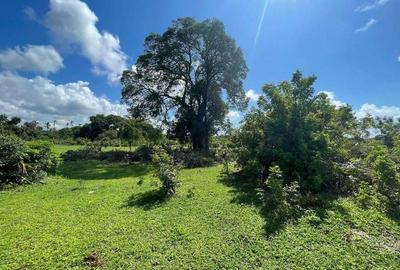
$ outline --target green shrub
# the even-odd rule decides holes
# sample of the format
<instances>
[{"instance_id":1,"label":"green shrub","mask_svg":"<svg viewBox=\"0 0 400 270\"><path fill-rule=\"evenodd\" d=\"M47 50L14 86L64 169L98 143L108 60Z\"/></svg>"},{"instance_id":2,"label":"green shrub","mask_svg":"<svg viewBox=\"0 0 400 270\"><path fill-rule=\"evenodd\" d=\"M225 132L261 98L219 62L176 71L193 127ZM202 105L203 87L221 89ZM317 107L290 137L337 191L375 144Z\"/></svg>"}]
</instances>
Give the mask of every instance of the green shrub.
<instances>
[{"instance_id":1,"label":"green shrub","mask_svg":"<svg viewBox=\"0 0 400 270\"><path fill-rule=\"evenodd\" d=\"M268 173L266 169L277 163L281 169L285 182L298 181L303 193L310 192L314 193L326 191L327 182L338 181L335 178L337 163L347 163L349 158L347 153L349 148L344 143L354 137L355 118L349 106L334 107L325 93L316 94L313 85L317 77L303 77L300 71L296 71L290 81L285 81L278 84L266 84L263 88L263 94L258 101L258 108L247 114L235 137L237 163L242 170L249 174L253 174L250 180L264 179Z\"/></svg>"},{"instance_id":2,"label":"green shrub","mask_svg":"<svg viewBox=\"0 0 400 270\"><path fill-rule=\"evenodd\" d=\"M153 153L153 147L148 145L141 145L133 152L132 161L141 162L148 162L152 161Z\"/></svg>"},{"instance_id":3,"label":"green shrub","mask_svg":"<svg viewBox=\"0 0 400 270\"><path fill-rule=\"evenodd\" d=\"M65 161L71 161L90 160L99 160L101 151L98 148L94 147L88 146L84 148L76 150L69 150L61 154L61 158Z\"/></svg>"},{"instance_id":4,"label":"green shrub","mask_svg":"<svg viewBox=\"0 0 400 270\"><path fill-rule=\"evenodd\" d=\"M23 184L39 181L45 177L47 173L54 172L57 165L56 157L51 154L51 147L49 143L45 142L32 142L26 143L22 140L14 136L2 136L0 139L0 185L2 186L6 185Z\"/></svg>"},{"instance_id":5,"label":"green shrub","mask_svg":"<svg viewBox=\"0 0 400 270\"><path fill-rule=\"evenodd\" d=\"M178 176L180 166L174 162L174 160L164 149L160 148L156 148L154 154L153 161L156 167L155 176L160 180L162 187L161 187L163 192L167 197L175 194L178 188L182 184Z\"/></svg>"},{"instance_id":6,"label":"green shrub","mask_svg":"<svg viewBox=\"0 0 400 270\"><path fill-rule=\"evenodd\" d=\"M114 151L101 152L99 155L99 159L101 160L105 160L109 162L129 162L133 160L134 158L134 154L130 152L117 150L112 150Z\"/></svg>"},{"instance_id":7,"label":"green shrub","mask_svg":"<svg viewBox=\"0 0 400 270\"><path fill-rule=\"evenodd\" d=\"M281 170L280 170L279 166L272 166L269 170L269 175L264 184L263 188L257 190L267 211L269 211L272 219L276 222L281 223L290 220L298 218L302 212L300 188L298 182L294 181L289 184L285 185Z\"/></svg>"},{"instance_id":8,"label":"green shrub","mask_svg":"<svg viewBox=\"0 0 400 270\"><path fill-rule=\"evenodd\" d=\"M184 151L174 151L172 155L176 161L180 163L186 168L191 168L208 167L213 165L214 161L213 157L209 156L205 156L205 155L199 152L192 151L188 152Z\"/></svg>"},{"instance_id":9,"label":"green shrub","mask_svg":"<svg viewBox=\"0 0 400 270\"><path fill-rule=\"evenodd\" d=\"M364 208L378 208L380 205L380 199L377 191L374 187L374 186L365 182L361 182L358 191L356 194L356 200L359 205Z\"/></svg>"}]
</instances>

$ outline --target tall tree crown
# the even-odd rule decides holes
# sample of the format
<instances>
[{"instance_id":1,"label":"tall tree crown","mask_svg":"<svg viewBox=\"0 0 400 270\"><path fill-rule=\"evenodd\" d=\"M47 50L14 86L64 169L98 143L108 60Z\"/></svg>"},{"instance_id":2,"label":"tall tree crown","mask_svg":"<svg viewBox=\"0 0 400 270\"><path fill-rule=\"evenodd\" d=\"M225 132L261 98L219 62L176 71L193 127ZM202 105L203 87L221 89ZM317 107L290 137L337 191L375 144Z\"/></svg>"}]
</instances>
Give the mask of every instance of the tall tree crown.
<instances>
[{"instance_id":1,"label":"tall tree crown","mask_svg":"<svg viewBox=\"0 0 400 270\"><path fill-rule=\"evenodd\" d=\"M203 128L207 133L203 136L208 136L212 131L214 124L225 117L229 106L241 110L247 106L247 100L243 86L243 81L248 73L241 49L237 47L234 40L226 34L223 23L214 19L197 22L192 18L177 19L163 34L150 34L145 40L145 52L138 59L134 70L124 71L121 81L123 87L122 91L123 101L129 105L130 113L135 117L152 117L163 116L166 121L173 113L176 121L190 133L195 128ZM222 92L226 91L226 101L222 99Z\"/></svg>"}]
</instances>

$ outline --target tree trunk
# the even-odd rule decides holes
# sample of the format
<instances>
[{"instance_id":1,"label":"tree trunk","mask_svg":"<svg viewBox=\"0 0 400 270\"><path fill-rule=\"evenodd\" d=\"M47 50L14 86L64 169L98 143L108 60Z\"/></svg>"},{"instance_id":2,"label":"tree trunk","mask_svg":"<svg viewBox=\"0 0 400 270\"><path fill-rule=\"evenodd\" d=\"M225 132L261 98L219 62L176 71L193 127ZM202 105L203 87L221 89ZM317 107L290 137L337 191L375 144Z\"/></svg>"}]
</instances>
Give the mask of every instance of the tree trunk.
<instances>
[{"instance_id":1,"label":"tree trunk","mask_svg":"<svg viewBox=\"0 0 400 270\"><path fill-rule=\"evenodd\" d=\"M202 121L196 121L190 133L191 133L192 145L194 151L198 151L206 155L209 153L209 137L207 125Z\"/></svg>"}]
</instances>

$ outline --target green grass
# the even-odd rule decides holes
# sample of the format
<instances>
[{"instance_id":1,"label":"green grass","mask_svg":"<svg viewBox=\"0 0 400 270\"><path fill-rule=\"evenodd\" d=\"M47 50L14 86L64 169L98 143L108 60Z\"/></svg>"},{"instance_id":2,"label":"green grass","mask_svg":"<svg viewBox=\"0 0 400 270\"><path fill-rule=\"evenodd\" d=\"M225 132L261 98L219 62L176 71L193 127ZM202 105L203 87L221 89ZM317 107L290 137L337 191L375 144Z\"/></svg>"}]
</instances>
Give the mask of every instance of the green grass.
<instances>
[{"instance_id":1,"label":"green grass","mask_svg":"<svg viewBox=\"0 0 400 270\"><path fill-rule=\"evenodd\" d=\"M273 234L266 233L267 217L262 215L254 198L243 191L222 183L219 176L221 167L185 170L181 174L183 184L176 196L167 201L160 197L150 168L143 165L128 165L110 164L94 161L64 163L58 176L48 177L44 183L0 191L0 269L88 269L84 258L93 253L99 254L102 269L400 269L400 225L377 211L360 209L349 199L339 199L321 214L311 212L304 216L295 224L284 226ZM138 184L140 178L144 178L143 185Z\"/></svg>"}]
</instances>

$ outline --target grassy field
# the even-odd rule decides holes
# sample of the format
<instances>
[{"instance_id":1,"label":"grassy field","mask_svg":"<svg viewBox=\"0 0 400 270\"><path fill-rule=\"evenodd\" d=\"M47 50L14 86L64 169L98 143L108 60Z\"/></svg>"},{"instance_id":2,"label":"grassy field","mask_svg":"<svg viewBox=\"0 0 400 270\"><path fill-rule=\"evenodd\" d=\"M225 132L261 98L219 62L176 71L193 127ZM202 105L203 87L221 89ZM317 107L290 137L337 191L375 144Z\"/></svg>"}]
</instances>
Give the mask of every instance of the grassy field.
<instances>
[{"instance_id":1,"label":"grassy field","mask_svg":"<svg viewBox=\"0 0 400 270\"><path fill-rule=\"evenodd\" d=\"M162 200L157 191L156 180L152 175L151 168L143 165L108 164L95 161L63 163L57 176L48 177L44 183L0 191L0 269L89 269L86 258L92 254L97 257L96 264L102 269L400 269L400 225L377 211L360 209L349 199L340 199L332 203L330 207L317 213L310 211L295 224L284 226L273 233L267 233L268 218L262 214L255 198L248 192L221 181L219 166L200 169L182 170L181 177L183 184L176 196L167 201Z\"/></svg>"}]
</instances>

